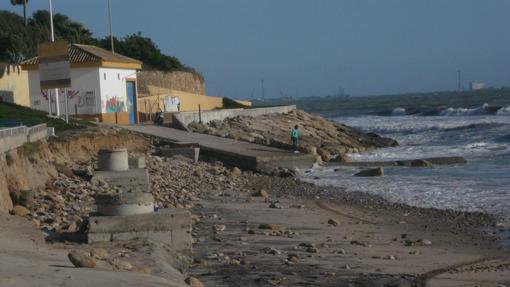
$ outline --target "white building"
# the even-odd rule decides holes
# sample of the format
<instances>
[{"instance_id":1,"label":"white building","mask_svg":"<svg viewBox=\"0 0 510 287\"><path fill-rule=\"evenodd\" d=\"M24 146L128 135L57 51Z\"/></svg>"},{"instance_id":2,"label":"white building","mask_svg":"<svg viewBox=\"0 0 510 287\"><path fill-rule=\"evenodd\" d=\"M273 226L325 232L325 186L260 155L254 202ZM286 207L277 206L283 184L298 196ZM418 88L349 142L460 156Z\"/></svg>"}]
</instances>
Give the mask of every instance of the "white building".
<instances>
[{"instance_id":1,"label":"white building","mask_svg":"<svg viewBox=\"0 0 510 287\"><path fill-rule=\"evenodd\" d=\"M470 89L473 90L481 90L486 88L486 84L482 82L471 82L470 85Z\"/></svg>"},{"instance_id":2,"label":"white building","mask_svg":"<svg viewBox=\"0 0 510 287\"><path fill-rule=\"evenodd\" d=\"M71 72L71 88L68 88L68 109L71 116L76 115L86 118L97 118L104 122L124 124L133 124L137 122L138 115L137 109L136 73L143 66L140 61L111 52L95 46L72 44L68 47ZM40 90L40 81L38 68L39 61L37 56L22 63L23 70L28 70L30 106L35 109L48 111L49 107L48 99L51 99L51 111L56 112L55 90L45 91ZM66 110L65 104L64 89L59 90L58 104L61 114Z\"/></svg>"}]
</instances>

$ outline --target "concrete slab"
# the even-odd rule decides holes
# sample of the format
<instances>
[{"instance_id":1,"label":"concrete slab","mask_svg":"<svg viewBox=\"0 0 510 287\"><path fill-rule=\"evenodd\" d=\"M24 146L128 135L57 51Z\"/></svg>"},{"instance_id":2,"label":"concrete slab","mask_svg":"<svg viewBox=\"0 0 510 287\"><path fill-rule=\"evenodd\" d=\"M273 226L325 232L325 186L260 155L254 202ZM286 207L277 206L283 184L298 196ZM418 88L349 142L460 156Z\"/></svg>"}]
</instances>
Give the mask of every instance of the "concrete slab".
<instances>
[{"instance_id":1,"label":"concrete slab","mask_svg":"<svg viewBox=\"0 0 510 287\"><path fill-rule=\"evenodd\" d=\"M168 209L150 214L123 216L94 216L89 218L89 223L88 244L100 242L119 241L134 240L132 239L143 238L160 241L169 244L177 252L187 255L191 255L192 251L191 220L190 213L186 210L182 209Z\"/></svg>"},{"instance_id":2,"label":"concrete slab","mask_svg":"<svg viewBox=\"0 0 510 287\"><path fill-rule=\"evenodd\" d=\"M307 168L312 167L315 160L315 156L310 154L295 154L291 151L225 138L215 136L184 131L161 126L146 125L140 126L123 126L129 130L142 133L167 139L174 142L194 142L199 144L202 154L210 155L226 163L245 169L264 171L281 167L290 168L296 167Z\"/></svg>"},{"instance_id":3,"label":"concrete slab","mask_svg":"<svg viewBox=\"0 0 510 287\"><path fill-rule=\"evenodd\" d=\"M199 158L200 150L200 148L194 147L174 147L172 148L164 148L159 151L156 153L158 156L171 157L176 155L180 155L191 159L195 162L198 162Z\"/></svg>"},{"instance_id":4,"label":"concrete slab","mask_svg":"<svg viewBox=\"0 0 510 287\"><path fill-rule=\"evenodd\" d=\"M118 172L114 171L95 171L91 181L96 182L103 181L112 186L118 186L122 187L125 191L129 191L150 192L150 186L149 175L148 170L144 169L132 169Z\"/></svg>"}]
</instances>

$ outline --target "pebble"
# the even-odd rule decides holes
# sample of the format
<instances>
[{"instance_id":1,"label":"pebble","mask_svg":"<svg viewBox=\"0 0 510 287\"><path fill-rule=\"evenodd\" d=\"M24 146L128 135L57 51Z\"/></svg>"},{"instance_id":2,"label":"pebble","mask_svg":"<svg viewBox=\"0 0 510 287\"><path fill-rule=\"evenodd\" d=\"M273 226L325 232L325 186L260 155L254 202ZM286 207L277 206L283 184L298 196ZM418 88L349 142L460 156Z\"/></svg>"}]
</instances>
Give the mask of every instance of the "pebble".
<instances>
[{"instance_id":1,"label":"pebble","mask_svg":"<svg viewBox=\"0 0 510 287\"><path fill-rule=\"evenodd\" d=\"M329 219L327 223L332 226L336 226L335 227L339 225L340 223L337 221L333 219Z\"/></svg>"},{"instance_id":2,"label":"pebble","mask_svg":"<svg viewBox=\"0 0 510 287\"><path fill-rule=\"evenodd\" d=\"M260 224L258 228L260 229L271 230L278 230L282 229L282 226L278 224L264 223L266 224Z\"/></svg>"}]
</instances>

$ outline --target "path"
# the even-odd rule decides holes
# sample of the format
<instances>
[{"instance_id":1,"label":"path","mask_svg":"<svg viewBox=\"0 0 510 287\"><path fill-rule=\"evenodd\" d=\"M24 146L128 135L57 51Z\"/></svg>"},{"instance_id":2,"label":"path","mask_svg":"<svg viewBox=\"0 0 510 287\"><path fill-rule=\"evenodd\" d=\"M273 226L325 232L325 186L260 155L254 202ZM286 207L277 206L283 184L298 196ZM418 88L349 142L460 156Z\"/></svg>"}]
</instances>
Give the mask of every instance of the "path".
<instances>
[{"instance_id":1,"label":"path","mask_svg":"<svg viewBox=\"0 0 510 287\"><path fill-rule=\"evenodd\" d=\"M303 168L312 166L315 158L312 154L294 154L293 152L276 148L225 138L204 134L189 132L166 127L149 125L136 125L134 126L124 126L124 128L133 131L167 139L174 142L186 142L197 143L200 147L202 152L214 155L221 160L247 169L262 170L271 170L278 167L293 168Z\"/></svg>"}]
</instances>

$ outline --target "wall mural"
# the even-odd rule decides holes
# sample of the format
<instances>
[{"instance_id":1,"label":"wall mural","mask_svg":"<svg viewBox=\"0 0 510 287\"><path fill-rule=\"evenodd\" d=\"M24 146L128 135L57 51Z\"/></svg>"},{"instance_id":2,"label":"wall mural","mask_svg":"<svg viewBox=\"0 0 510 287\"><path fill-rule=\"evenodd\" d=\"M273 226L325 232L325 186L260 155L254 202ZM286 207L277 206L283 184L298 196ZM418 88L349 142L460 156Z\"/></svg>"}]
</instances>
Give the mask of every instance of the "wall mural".
<instances>
[{"instance_id":1,"label":"wall mural","mask_svg":"<svg viewBox=\"0 0 510 287\"><path fill-rule=\"evenodd\" d=\"M103 109L107 112L105 113L125 112L127 111L125 101L121 98L116 96L108 99L104 101L103 105Z\"/></svg>"}]
</instances>

